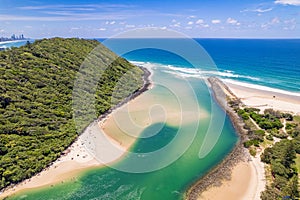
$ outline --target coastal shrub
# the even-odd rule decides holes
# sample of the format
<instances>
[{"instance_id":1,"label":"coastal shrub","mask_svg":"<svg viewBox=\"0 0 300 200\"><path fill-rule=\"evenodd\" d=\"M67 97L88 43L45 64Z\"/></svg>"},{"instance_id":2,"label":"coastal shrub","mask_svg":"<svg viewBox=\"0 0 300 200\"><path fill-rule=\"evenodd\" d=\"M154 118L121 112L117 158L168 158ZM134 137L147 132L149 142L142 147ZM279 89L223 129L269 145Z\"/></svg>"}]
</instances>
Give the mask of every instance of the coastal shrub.
<instances>
[{"instance_id":1,"label":"coastal shrub","mask_svg":"<svg viewBox=\"0 0 300 200\"><path fill-rule=\"evenodd\" d=\"M299 135L295 137L292 141L294 145L296 153L300 154L300 136Z\"/></svg>"},{"instance_id":2,"label":"coastal shrub","mask_svg":"<svg viewBox=\"0 0 300 200\"><path fill-rule=\"evenodd\" d=\"M241 109L240 108L237 112L240 117L242 117L242 118L244 121L249 119L249 115L246 111L245 113L245 110Z\"/></svg>"},{"instance_id":3,"label":"coastal shrub","mask_svg":"<svg viewBox=\"0 0 300 200\"><path fill-rule=\"evenodd\" d=\"M297 170L294 168L295 164L296 152L299 144L294 142L296 141L292 141L284 139L276 143L271 147L266 148L261 156L261 161L271 165L271 170L273 178L273 183L272 181L271 187L267 186L266 190L262 192L261 197L263 199L274 198L279 199L277 198L282 198L289 195L292 199L296 199L299 195L298 190L298 177Z\"/></svg>"},{"instance_id":4,"label":"coastal shrub","mask_svg":"<svg viewBox=\"0 0 300 200\"><path fill-rule=\"evenodd\" d=\"M272 160L271 163L271 170L272 174L280 176L287 178L288 178L289 170L290 169L288 169L282 164L278 161L274 160Z\"/></svg>"},{"instance_id":5,"label":"coastal shrub","mask_svg":"<svg viewBox=\"0 0 300 200\"><path fill-rule=\"evenodd\" d=\"M254 157L255 157L257 153L256 154L256 149L254 148L250 148L249 151L250 155Z\"/></svg>"},{"instance_id":6,"label":"coastal shrub","mask_svg":"<svg viewBox=\"0 0 300 200\"><path fill-rule=\"evenodd\" d=\"M260 128L265 129L266 130L274 128L273 127L272 123L269 121L260 121L258 124Z\"/></svg>"},{"instance_id":7,"label":"coastal shrub","mask_svg":"<svg viewBox=\"0 0 300 200\"><path fill-rule=\"evenodd\" d=\"M241 116L243 120L248 120L249 118L249 114L245 113L244 112Z\"/></svg>"},{"instance_id":8,"label":"coastal shrub","mask_svg":"<svg viewBox=\"0 0 300 200\"><path fill-rule=\"evenodd\" d=\"M272 185L276 188L280 190L281 189L282 189L286 186L288 182L288 178L284 177L286 176L281 176L277 174L275 174L275 176L274 181Z\"/></svg>"},{"instance_id":9,"label":"coastal shrub","mask_svg":"<svg viewBox=\"0 0 300 200\"><path fill-rule=\"evenodd\" d=\"M265 132L264 130L255 130L254 133L254 138L255 138L261 142L265 141L264 140Z\"/></svg>"},{"instance_id":10,"label":"coastal shrub","mask_svg":"<svg viewBox=\"0 0 300 200\"><path fill-rule=\"evenodd\" d=\"M260 109L256 108L252 108L248 107L243 109L248 113L254 112L255 113L259 113L260 111Z\"/></svg>"},{"instance_id":11,"label":"coastal shrub","mask_svg":"<svg viewBox=\"0 0 300 200\"><path fill-rule=\"evenodd\" d=\"M300 116L298 115L294 116L293 117L293 121L300 123Z\"/></svg>"},{"instance_id":12,"label":"coastal shrub","mask_svg":"<svg viewBox=\"0 0 300 200\"><path fill-rule=\"evenodd\" d=\"M260 198L261 196L261 200L275 200L282 199L280 193L280 191L274 187L270 186L266 186L266 190L262 192Z\"/></svg>"},{"instance_id":13,"label":"coastal shrub","mask_svg":"<svg viewBox=\"0 0 300 200\"><path fill-rule=\"evenodd\" d=\"M240 108L237 112L239 116L240 114L240 116L245 113L245 110L241 109Z\"/></svg>"},{"instance_id":14,"label":"coastal shrub","mask_svg":"<svg viewBox=\"0 0 300 200\"><path fill-rule=\"evenodd\" d=\"M270 132L272 136L279 138L284 139L288 137L289 136L282 131L277 130L279 129L274 128L268 131Z\"/></svg>"},{"instance_id":15,"label":"coastal shrub","mask_svg":"<svg viewBox=\"0 0 300 200\"><path fill-rule=\"evenodd\" d=\"M239 100L230 100L228 103L230 106L231 107L235 109L238 109L240 102Z\"/></svg>"},{"instance_id":16,"label":"coastal shrub","mask_svg":"<svg viewBox=\"0 0 300 200\"><path fill-rule=\"evenodd\" d=\"M286 130L290 130L298 126L296 123L286 123L286 128L285 126Z\"/></svg>"},{"instance_id":17,"label":"coastal shrub","mask_svg":"<svg viewBox=\"0 0 300 200\"><path fill-rule=\"evenodd\" d=\"M245 125L244 126L245 129L253 131L258 129L257 128L256 125L251 121L253 120L247 119L249 120L244 120Z\"/></svg>"},{"instance_id":18,"label":"coastal shrub","mask_svg":"<svg viewBox=\"0 0 300 200\"><path fill-rule=\"evenodd\" d=\"M262 118L258 124L261 128L266 130L275 128L278 129L282 128L283 126L283 125L280 121L280 120L276 118L274 119L270 118L272 119L268 118Z\"/></svg>"},{"instance_id":19,"label":"coastal shrub","mask_svg":"<svg viewBox=\"0 0 300 200\"><path fill-rule=\"evenodd\" d=\"M244 143L244 147L247 148L251 147L253 145L253 141L251 140L246 141Z\"/></svg>"},{"instance_id":20,"label":"coastal shrub","mask_svg":"<svg viewBox=\"0 0 300 200\"><path fill-rule=\"evenodd\" d=\"M251 128L246 122L245 125L242 127L247 130L251 130Z\"/></svg>"},{"instance_id":21,"label":"coastal shrub","mask_svg":"<svg viewBox=\"0 0 300 200\"><path fill-rule=\"evenodd\" d=\"M292 178L291 177L285 186L282 190L283 195L281 196L285 197L289 196L290 197L293 199L299 199L298 182L298 177L296 173Z\"/></svg>"},{"instance_id":22,"label":"coastal shrub","mask_svg":"<svg viewBox=\"0 0 300 200\"><path fill-rule=\"evenodd\" d=\"M258 139L252 139L253 143L254 146L259 147L261 141Z\"/></svg>"},{"instance_id":23,"label":"coastal shrub","mask_svg":"<svg viewBox=\"0 0 300 200\"><path fill-rule=\"evenodd\" d=\"M274 140L273 136L271 135L267 135L266 138L267 140L272 141Z\"/></svg>"},{"instance_id":24,"label":"coastal shrub","mask_svg":"<svg viewBox=\"0 0 300 200\"><path fill-rule=\"evenodd\" d=\"M252 139L244 142L244 147L247 148L251 147L253 145L257 147L259 147L260 141L257 139Z\"/></svg>"},{"instance_id":25,"label":"coastal shrub","mask_svg":"<svg viewBox=\"0 0 300 200\"><path fill-rule=\"evenodd\" d=\"M255 130L254 132L255 134L264 136L265 135L265 131L263 130Z\"/></svg>"},{"instance_id":26,"label":"coastal shrub","mask_svg":"<svg viewBox=\"0 0 300 200\"><path fill-rule=\"evenodd\" d=\"M292 129L287 132L289 134L294 138L300 135L300 127L298 126Z\"/></svg>"},{"instance_id":27,"label":"coastal shrub","mask_svg":"<svg viewBox=\"0 0 300 200\"><path fill-rule=\"evenodd\" d=\"M259 114L255 112L250 112L250 116L256 123L260 123L262 119L262 116Z\"/></svg>"},{"instance_id":28,"label":"coastal shrub","mask_svg":"<svg viewBox=\"0 0 300 200\"><path fill-rule=\"evenodd\" d=\"M276 117L277 118L281 118L282 117L282 113L279 111L271 109L265 109L264 112L265 116Z\"/></svg>"},{"instance_id":29,"label":"coastal shrub","mask_svg":"<svg viewBox=\"0 0 300 200\"><path fill-rule=\"evenodd\" d=\"M282 113L282 117L286 119L288 121L293 121L294 119L293 115L289 113Z\"/></svg>"}]
</instances>

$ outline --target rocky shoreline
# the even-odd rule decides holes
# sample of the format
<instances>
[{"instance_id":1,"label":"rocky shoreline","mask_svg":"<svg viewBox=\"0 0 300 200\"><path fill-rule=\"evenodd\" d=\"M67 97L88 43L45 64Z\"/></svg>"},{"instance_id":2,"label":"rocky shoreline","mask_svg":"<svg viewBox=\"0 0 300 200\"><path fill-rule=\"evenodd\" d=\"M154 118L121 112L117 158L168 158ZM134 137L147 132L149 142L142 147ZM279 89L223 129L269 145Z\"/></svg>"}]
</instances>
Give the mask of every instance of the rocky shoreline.
<instances>
[{"instance_id":1,"label":"rocky shoreline","mask_svg":"<svg viewBox=\"0 0 300 200\"><path fill-rule=\"evenodd\" d=\"M207 174L198 181L192 185L186 194L186 199L191 200L197 200L200 194L209 188L209 187L221 185L222 180L230 180L233 167L241 161L245 161L248 157L247 150L243 147L243 143L247 137L247 131L243 128L244 124L238 115L228 103L233 100L238 103L242 103L240 101L230 90L222 81L215 77L209 77L208 82L209 86L212 92L212 96L221 107L225 111L230 118L235 129L240 138L239 142L236 145L228 156L219 164Z\"/></svg>"}]
</instances>

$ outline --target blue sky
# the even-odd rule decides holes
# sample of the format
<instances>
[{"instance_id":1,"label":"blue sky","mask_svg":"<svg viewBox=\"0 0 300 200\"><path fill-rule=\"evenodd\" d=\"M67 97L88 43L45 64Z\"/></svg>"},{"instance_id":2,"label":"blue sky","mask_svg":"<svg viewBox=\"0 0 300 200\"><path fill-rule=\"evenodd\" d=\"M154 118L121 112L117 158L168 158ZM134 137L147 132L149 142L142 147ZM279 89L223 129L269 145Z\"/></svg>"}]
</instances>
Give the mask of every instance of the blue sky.
<instances>
[{"instance_id":1,"label":"blue sky","mask_svg":"<svg viewBox=\"0 0 300 200\"><path fill-rule=\"evenodd\" d=\"M9 36L14 33L17 34L23 34L28 37L34 38L55 37L53 36L66 37L83 37L87 38L104 37L109 37L124 31L137 28L152 27L158 27L162 29L172 29L183 33L191 37L228 38L300 38L300 29L299 25L300 17L300 0L191 0L155 0L99 1L92 0L82 1L75 0L67 1L50 0L46 1L38 1L0 0L0 36Z\"/></svg>"}]
</instances>

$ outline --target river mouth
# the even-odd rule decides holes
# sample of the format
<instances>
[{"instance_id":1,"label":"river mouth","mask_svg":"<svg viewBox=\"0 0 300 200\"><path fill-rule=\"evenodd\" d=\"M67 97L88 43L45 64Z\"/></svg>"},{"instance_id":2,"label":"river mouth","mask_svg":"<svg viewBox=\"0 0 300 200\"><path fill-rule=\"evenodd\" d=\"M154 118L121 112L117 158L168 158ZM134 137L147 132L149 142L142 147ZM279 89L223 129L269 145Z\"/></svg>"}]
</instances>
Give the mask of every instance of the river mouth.
<instances>
[{"instance_id":1,"label":"river mouth","mask_svg":"<svg viewBox=\"0 0 300 200\"><path fill-rule=\"evenodd\" d=\"M135 153L136 157L147 155L152 152L156 152L168 146L167 150L158 154L150 161L138 162L129 153L116 162L106 167L84 171L78 179L38 190L27 191L12 199L54 199L141 199L149 200L156 199L182 199L187 189L196 181L217 165L227 156L239 140L229 119L221 108L213 100L203 79L189 78L187 84L186 79L166 72L164 66L157 66L151 69L154 87L127 104L112 115L104 124L105 133L119 142L132 144L128 152ZM203 157L199 159L199 152L204 143L209 144L214 144L210 151ZM208 127L217 126L222 117L226 116L220 134ZM135 124L134 129L129 124L129 119Z\"/></svg>"}]
</instances>

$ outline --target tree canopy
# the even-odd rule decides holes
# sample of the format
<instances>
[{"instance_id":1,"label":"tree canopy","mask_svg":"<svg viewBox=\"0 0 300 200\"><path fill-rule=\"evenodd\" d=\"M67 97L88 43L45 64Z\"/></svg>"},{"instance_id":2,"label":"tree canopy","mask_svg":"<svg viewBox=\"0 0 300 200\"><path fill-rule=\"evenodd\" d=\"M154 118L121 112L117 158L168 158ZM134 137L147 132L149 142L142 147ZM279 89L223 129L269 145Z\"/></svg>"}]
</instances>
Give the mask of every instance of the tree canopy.
<instances>
[{"instance_id":1,"label":"tree canopy","mask_svg":"<svg viewBox=\"0 0 300 200\"><path fill-rule=\"evenodd\" d=\"M121 101L133 92L139 89L143 83L143 71L125 60L117 56L97 41L93 40L52 38L39 40L21 47L0 52L0 189L30 177L39 172L58 158L61 154L76 138L80 132L92 121L86 120L77 130L73 119L72 100L74 82L80 67L87 57L95 57L87 62L92 66L107 65L101 77L97 82L96 92L92 94L87 87L85 93L95 96L95 108L97 116L102 114ZM113 95L119 82L125 74L128 81L121 81L124 87L117 95ZM94 48L98 49L91 54L90 53ZM90 73L85 70L80 73Z\"/></svg>"}]
</instances>

